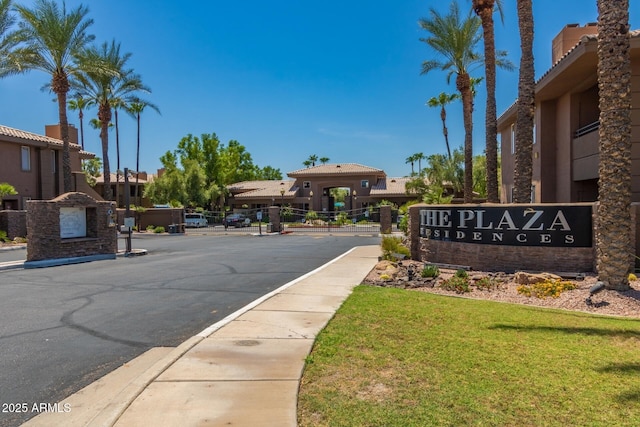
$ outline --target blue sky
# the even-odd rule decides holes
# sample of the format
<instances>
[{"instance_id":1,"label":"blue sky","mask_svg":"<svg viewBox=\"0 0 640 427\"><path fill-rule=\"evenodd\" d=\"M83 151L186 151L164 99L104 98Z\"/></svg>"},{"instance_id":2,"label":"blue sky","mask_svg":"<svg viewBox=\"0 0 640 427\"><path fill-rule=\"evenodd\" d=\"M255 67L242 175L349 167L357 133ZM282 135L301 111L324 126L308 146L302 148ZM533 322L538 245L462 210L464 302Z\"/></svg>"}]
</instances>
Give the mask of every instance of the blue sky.
<instances>
[{"instance_id":1,"label":"blue sky","mask_svg":"<svg viewBox=\"0 0 640 427\"><path fill-rule=\"evenodd\" d=\"M445 153L439 109L425 107L426 100L442 92L455 93L454 79L447 85L445 72L435 70L421 77L421 62L436 56L419 38L428 35L416 24L419 18L428 16L430 6L446 14L449 2L440 0L327 0L320 2L285 0L248 0L242 1L196 0L181 2L166 0L67 0L68 9L82 3L89 6L97 43L114 40L121 43L122 51L133 53L129 64L153 91L146 98L160 108L161 116L150 109L143 114L141 136L141 169L154 173L161 165L158 157L177 146L178 141L187 134L216 133L224 144L233 139L244 145L257 165L279 168L283 174L305 167L301 163L313 154L330 158L331 163L352 162L382 169L390 176L407 176L412 170L404 159L415 153ZM0 124L42 134L45 124L58 123L57 107L51 94L39 90L48 80L44 73L33 71L28 74L0 79ZM551 40L567 24L597 22L596 0L534 0L536 77L543 75L551 65ZM515 0L503 0L504 25L496 14L496 48L508 51L512 63L519 64L519 39ZM121 167L135 168L136 121L122 113L120 121ZM500 115L517 97L517 71L499 71L497 78L497 108ZM481 154L484 148L484 85L480 86L474 111L474 153ZM460 102L448 106L448 125L452 147L462 146L464 135ZM85 129L85 149L101 155L98 131ZM640 28L640 9L631 7L631 28ZM115 169L115 134L110 135L111 167ZM77 113L69 112L69 121L79 127ZM458 0L463 9L470 8L471 0ZM85 113L85 122L97 113L91 110ZM29 0L15 0L20 4L31 5ZM471 74L482 77L483 68Z\"/></svg>"}]
</instances>

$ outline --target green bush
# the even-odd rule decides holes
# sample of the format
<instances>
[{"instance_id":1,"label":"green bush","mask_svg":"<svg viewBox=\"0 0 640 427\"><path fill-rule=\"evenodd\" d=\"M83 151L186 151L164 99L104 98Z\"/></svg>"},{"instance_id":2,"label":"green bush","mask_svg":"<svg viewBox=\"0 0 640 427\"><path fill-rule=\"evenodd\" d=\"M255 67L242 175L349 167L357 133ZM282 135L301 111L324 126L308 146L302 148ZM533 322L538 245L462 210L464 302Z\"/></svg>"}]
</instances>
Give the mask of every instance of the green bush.
<instances>
[{"instance_id":1,"label":"green bush","mask_svg":"<svg viewBox=\"0 0 640 427\"><path fill-rule=\"evenodd\" d=\"M426 265L425 265L421 272L421 277L425 278L429 277L434 278L438 277L440 273L439 269L436 265L428 264Z\"/></svg>"},{"instance_id":2,"label":"green bush","mask_svg":"<svg viewBox=\"0 0 640 427\"><path fill-rule=\"evenodd\" d=\"M148 225L146 228L147 231L153 231L155 230L155 226L153 225Z\"/></svg>"},{"instance_id":3,"label":"green bush","mask_svg":"<svg viewBox=\"0 0 640 427\"><path fill-rule=\"evenodd\" d=\"M394 253L403 255L409 258L411 254L409 248L408 248L402 244L402 240L400 237L390 236L383 236L381 244L382 249L383 253L383 259L388 260L394 260L397 258L393 255Z\"/></svg>"},{"instance_id":4,"label":"green bush","mask_svg":"<svg viewBox=\"0 0 640 427\"><path fill-rule=\"evenodd\" d=\"M0 230L0 242L8 242L9 240L7 236L7 232Z\"/></svg>"},{"instance_id":5,"label":"green bush","mask_svg":"<svg viewBox=\"0 0 640 427\"><path fill-rule=\"evenodd\" d=\"M163 233L165 232L165 228L162 226L158 226L153 229L154 234L155 233Z\"/></svg>"},{"instance_id":6,"label":"green bush","mask_svg":"<svg viewBox=\"0 0 640 427\"><path fill-rule=\"evenodd\" d=\"M455 277L466 279L468 279L468 273L466 270L462 269L458 269L455 274Z\"/></svg>"},{"instance_id":7,"label":"green bush","mask_svg":"<svg viewBox=\"0 0 640 427\"><path fill-rule=\"evenodd\" d=\"M482 277L481 279L476 281L474 284L477 289L482 290L491 290L498 289L500 284L496 279L489 277Z\"/></svg>"},{"instance_id":8,"label":"green bush","mask_svg":"<svg viewBox=\"0 0 640 427\"><path fill-rule=\"evenodd\" d=\"M310 221L312 221L318 219L318 215L316 211L310 210L306 213L305 218L305 220Z\"/></svg>"}]
</instances>

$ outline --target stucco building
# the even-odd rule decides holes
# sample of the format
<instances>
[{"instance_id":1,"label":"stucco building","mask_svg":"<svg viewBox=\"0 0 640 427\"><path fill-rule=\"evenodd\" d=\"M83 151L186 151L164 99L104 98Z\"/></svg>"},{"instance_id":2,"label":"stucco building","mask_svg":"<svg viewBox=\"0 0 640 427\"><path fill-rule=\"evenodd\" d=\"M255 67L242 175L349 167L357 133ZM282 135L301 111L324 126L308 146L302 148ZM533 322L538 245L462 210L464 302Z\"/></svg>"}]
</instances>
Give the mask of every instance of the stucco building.
<instances>
[{"instance_id":1,"label":"stucco building","mask_svg":"<svg viewBox=\"0 0 640 427\"><path fill-rule=\"evenodd\" d=\"M249 181L236 183L228 186L231 196L228 202L232 209L244 207L249 209L275 205L290 205L295 208L320 212L336 210L335 201L330 192L331 188L343 188L349 190L345 200L344 210L367 208L385 200L401 205L415 197L408 196L405 191L405 184L409 178L389 178L383 170L353 163L341 163L339 164L325 164L301 169L288 173L289 180L261 181Z\"/></svg>"},{"instance_id":2,"label":"stucco building","mask_svg":"<svg viewBox=\"0 0 640 427\"><path fill-rule=\"evenodd\" d=\"M60 195L63 191L62 155L63 143L60 137L60 125L46 125L44 136L0 125L0 182L6 182L13 186L19 194L4 196L0 209L19 210L26 209L26 201L33 199L51 199ZM81 160L93 158L94 154L82 150L78 142L78 133L76 127L69 125L71 170L73 174L72 185L72 191L80 191L97 196L87 184L81 165Z\"/></svg>"},{"instance_id":3,"label":"stucco building","mask_svg":"<svg viewBox=\"0 0 640 427\"><path fill-rule=\"evenodd\" d=\"M572 24L565 27L554 39L552 45L552 67L536 82L535 97L535 125L533 153L532 202L552 202L563 203L596 201L598 194L599 130L599 119L597 69L597 24L580 25ZM632 96L632 181L633 201L640 202L640 30L635 30L630 33L632 72L631 86ZM498 128L501 144L502 175L501 200L505 203L511 203L514 180L516 104L514 104L498 118Z\"/></svg>"}]
</instances>

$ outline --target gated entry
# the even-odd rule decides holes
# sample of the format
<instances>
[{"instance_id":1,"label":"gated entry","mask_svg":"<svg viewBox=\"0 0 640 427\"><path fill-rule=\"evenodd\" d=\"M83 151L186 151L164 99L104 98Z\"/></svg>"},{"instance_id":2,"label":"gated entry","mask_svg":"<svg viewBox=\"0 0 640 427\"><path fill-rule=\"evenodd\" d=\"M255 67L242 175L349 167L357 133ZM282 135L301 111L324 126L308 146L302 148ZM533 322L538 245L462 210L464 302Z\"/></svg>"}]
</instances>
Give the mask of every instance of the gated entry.
<instances>
[{"instance_id":1,"label":"gated entry","mask_svg":"<svg viewBox=\"0 0 640 427\"><path fill-rule=\"evenodd\" d=\"M285 206L280 211L279 221L274 221L283 225L283 232L317 232L338 233L342 232L349 233L380 233L380 207L349 210L316 212L311 210L298 209ZM232 212L204 212L208 225L208 230L216 232L235 232L256 233L261 229L263 233L279 231L271 228L272 223L267 206L263 208L239 210ZM397 210L392 210L392 231L397 231Z\"/></svg>"}]
</instances>

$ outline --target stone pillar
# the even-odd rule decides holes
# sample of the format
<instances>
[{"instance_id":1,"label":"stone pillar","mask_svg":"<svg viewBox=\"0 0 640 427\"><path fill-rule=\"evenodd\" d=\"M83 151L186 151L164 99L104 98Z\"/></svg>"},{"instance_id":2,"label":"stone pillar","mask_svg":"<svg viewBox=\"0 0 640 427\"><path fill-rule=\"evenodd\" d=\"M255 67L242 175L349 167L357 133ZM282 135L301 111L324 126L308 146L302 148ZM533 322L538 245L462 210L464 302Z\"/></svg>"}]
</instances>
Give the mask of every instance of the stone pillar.
<instances>
[{"instance_id":1,"label":"stone pillar","mask_svg":"<svg viewBox=\"0 0 640 427\"><path fill-rule=\"evenodd\" d=\"M269 215L269 219L271 224L271 232L279 232L281 223L280 222L280 207L276 206L272 206L268 208Z\"/></svg>"},{"instance_id":2,"label":"stone pillar","mask_svg":"<svg viewBox=\"0 0 640 427\"><path fill-rule=\"evenodd\" d=\"M115 221L111 221L115 212L115 207L112 202L98 201L82 193L76 192L70 192L62 195L52 200L31 200L27 202L27 262L64 258L71 258L100 255L108 255L115 259L117 251L117 237L115 225Z\"/></svg>"},{"instance_id":3,"label":"stone pillar","mask_svg":"<svg viewBox=\"0 0 640 427\"><path fill-rule=\"evenodd\" d=\"M411 253L411 258L415 260L421 260L420 249L420 207L424 207L423 203L409 207L408 214L409 215L408 222L408 226L407 235L408 233L409 246Z\"/></svg>"},{"instance_id":4,"label":"stone pillar","mask_svg":"<svg viewBox=\"0 0 640 427\"><path fill-rule=\"evenodd\" d=\"M382 234L390 234L392 230L392 217L391 206L387 205L383 205L385 206L380 206L380 230Z\"/></svg>"}]
</instances>

